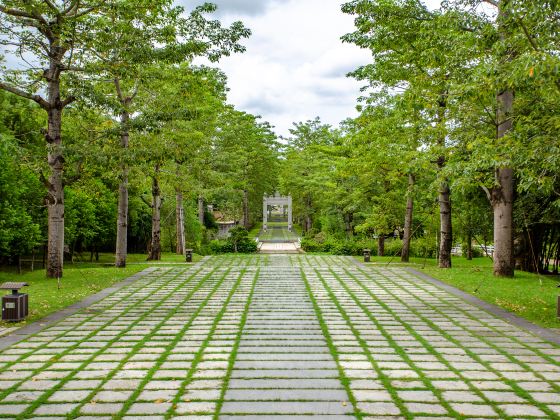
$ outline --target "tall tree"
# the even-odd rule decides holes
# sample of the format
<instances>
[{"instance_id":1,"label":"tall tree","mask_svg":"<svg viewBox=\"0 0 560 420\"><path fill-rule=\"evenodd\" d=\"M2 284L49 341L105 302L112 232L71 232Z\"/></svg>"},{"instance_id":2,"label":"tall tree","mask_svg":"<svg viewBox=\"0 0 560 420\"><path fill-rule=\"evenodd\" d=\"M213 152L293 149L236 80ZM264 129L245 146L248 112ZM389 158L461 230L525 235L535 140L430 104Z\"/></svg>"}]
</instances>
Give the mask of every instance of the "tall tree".
<instances>
[{"instance_id":1,"label":"tall tree","mask_svg":"<svg viewBox=\"0 0 560 420\"><path fill-rule=\"evenodd\" d=\"M439 264L441 268L451 268L452 226L451 201L449 182L443 175L446 161L447 145L448 108L450 100L450 84L456 78L461 76L461 71L469 61L461 37L462 33L449 23L448 17L444 14L430 10L419 0L355 0L343 5L343 11L356 16L355 23L358 30L343 37L343 41L353 43L372 52L374 62L356 70L353 74L357 79L367 81L372 88L412 91L425 103L424 112L419 115L433 124L431 139L431 148L434 153L434 160L440 172L440 183L438 191L438 200L440 207L440 241Z\"/></svg>"},{"instance_id":2,"label":"tall tree","mask_svg":"<svg viewBox=\"0 0 560 420\"><path fill-rule=\"evenodd\" d=\"M141 106L136 105L139 91L147 88L152 71L151 67L157 63L168 65L192 60L195 56L204 56L215 62L222 56L244 51L244 47L239 44L240 39L250 36L250 31L240 22L234 22L229 28L224 28L219 21L207 19L204 15L215 11L217 6L207 3L196 8L186 17L182 7L174 6L172 0L145 0L132 2L122 2L115 4L106 18L107 26L112 30L100 32L100 49L95 56L97 69L105 78L113 81L116 100L112 102L112 110L119 116L121 123L120 133L122 152L118 207L116 255L115 263L118 268L126 266L127 242L127 228L129 164L127 160L131 128L134 123L130 118ZM105 102L113 97L104 98Z\"/></svg>"},{"instance_id":3,"label":"tall tree","mask_svg":"<svg viewBox=\"0 0 560 420\"><path fill-rule=\"evenodd\" d=\"M51 174L43 180L47 189L48 221L48 251L46 272L49 278L61 278L63 273L64 231L64 193L63 184L64 162L61 131L63 110L77 98L73 91L76 86L67 78L63 80L63 74L72 74L79 80L84 58L92 47L87 36L97 22L96 18L104 3L91 0L58 2L45 1L10 0L0 5L0 14L2 21L0 28L0 43L6 47L9 57L19 62L12 70L2 70L0 88L35 102L47 113L48 121L45 137L48 153L47 159ZM22 70L26 63L30 65L26 69Z\"/></svg>"}]
</instances>

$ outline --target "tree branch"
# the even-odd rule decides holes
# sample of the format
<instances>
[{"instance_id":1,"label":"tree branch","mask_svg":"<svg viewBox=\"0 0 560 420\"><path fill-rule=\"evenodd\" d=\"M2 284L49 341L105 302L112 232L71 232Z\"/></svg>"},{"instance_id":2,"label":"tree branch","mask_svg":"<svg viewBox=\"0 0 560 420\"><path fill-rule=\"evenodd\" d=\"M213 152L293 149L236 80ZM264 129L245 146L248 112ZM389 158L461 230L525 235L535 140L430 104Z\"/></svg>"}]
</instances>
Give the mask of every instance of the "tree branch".
<instances>
[{"instance_id":1,"label":"tree branch","mask_svg":"<svg viewBox=\"0 0 560 420\"><path fill-rule=\"evenodd\" d=\"M492 203L492 196L490 191L485 185L481 185L481 187L486 194L489 201Z\"/></svg>"},{"instance_id":2,"label":"tree branch","mask_svg":"<svg viewBox=\"0 0 560 420\"><path fill-rule=\"evenodd\" d=\"M137 79L134 86L133 91L129 99L130 99L130 101L134 100L134 99L137 95L139 91L140 82L139 79Z\"/></svg>"},{"instance_id":3,"label":"tree branch","mask_svg":"<svg viewBox=\"0 0 560 420\"><path fill-rule=\"evenodd\" d=\"M143 202L148 206L151 208L155 207L151 204L153 203L148 202L146 198L142 195L140 197Z\"/></svg>"},{"instance_id":4,"label":"tree branch","mask_svg":"<svg viewBox=\"0 0 560 420\"><path fill-rule=\"evenodd\" d=\"M517 19L525 35L531 46L535 52L542 53L541 49L539 47L534 39L530 34L526 26L523 21L523 20L522 16L521 18ZM560 82L557 78L554 82L557 88L560 90Z\"/></svg>"},{"instance_id":5,"label":"tree branch","mask_svg":"<svg viewBox=\"0 0 560 420\"><path fill-rule=\"evenodd\" d=\"M39 171L39 176L40 180L46 188L48 190L50 190L53 186L49 181L42 171Z\"/></svg>"},{"instance_id":6,"label":"tree branch","mask_svg":"<svg viewBox=\"0 0 560 420\"><path fill-rule=\"evenodd\" d=\"M64 10L63 9L62 15L67 15L71 13L73 9L77 7L79 2L78 0L73 0L68 7Z\"/></svg>"},{"instance_id":7,"label":"tree branch","mask_svg":"<svg viewBox=\"0 0 560 420\"><path fill-rule=\"evenodd\" d=\"M60 15L60 12L57 7L56 7L54 3L53 3L49 0L43 0L43 3L48 4L46 5L58 15L59 13Z\"/></svg>"},{"instance_id":8,"label":"tree branch","mask_svg":"<svg viewBox=\"0 0 560 420\"><path fill-rule=\"evenodd\" d=\"M82 12L74 14L73 16L74 18L78 18L82 16L86 15L93 11L99 7L101 6L99 4L97 5L84 10Z\"/></svg>"},{"instance_id":9,"label":"tree branch","mask_svg":"<svg viewBox=\"0 0 560 420\"><path fill-rule=\"evenodd\" d=\"M522 18L518 18L520 19L517 19L527 39L531 45L533 49L537 52L541 52L538 46L533 38L529 33L528 29L524 23Z\"/></svg>"},{"instance_id":10,"label":"tree branch","mask_svg":"<svg viewBox=\"0 0 560 420\"><path fill-rule=\"evenodd\" d=\"M43 109L47 110L51 109L51 104L44 99L40 96L31 94L23 90L11 85L5 83L0 81L0 88L7 91L19 96L33 101L39 104Z\"/></svg>"},{"instance_id":11,"label":"tree branch","mask_svg":"<svg viewBox=\"0 0 560 420\"><path fill-rule=\"evenodd\" d=\"M117 95L121 103L124 103L124 99L122 91L120 86L120 82L118 78L115 78L114 80L114 84L116 88Z\"/></svg>"},{"instance_id":12,"label":"tree branch","mask_svg":"<svg viewBox=\"0 0 560 420\"><path fill-rule=\"evenodd\" d=\"M61 102L62 108L64 108L70 104L71 103L75 101L77 99L73 96L70 96Z\"/></svg>"},{"instance_id":13,"label":"tree branch","mask_svg":"<svg viewBox=\"0 0 560 420\"><path fill-rule=\"evenodd\" d=\"M11 16L17 17L21 17L38 20L36 16L30 13L20 10L14 9L10 9L4 6L0 6L0 12L4 13Z\"/></svg>"}]
</instances>

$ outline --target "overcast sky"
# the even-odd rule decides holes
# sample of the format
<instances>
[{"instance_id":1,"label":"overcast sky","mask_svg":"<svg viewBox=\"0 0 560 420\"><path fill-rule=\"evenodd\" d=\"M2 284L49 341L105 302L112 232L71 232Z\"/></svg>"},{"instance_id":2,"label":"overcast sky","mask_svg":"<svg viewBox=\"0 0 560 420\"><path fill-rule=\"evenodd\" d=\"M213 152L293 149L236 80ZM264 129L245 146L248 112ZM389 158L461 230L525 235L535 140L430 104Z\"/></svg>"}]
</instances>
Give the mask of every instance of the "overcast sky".
<instances>
[{"instance_id":1,"label":"overcast sky","mask_svg":"<svg viewBox=\"0 0 560 420\"><path fill-rule=\"evenodd\" d=\"M248 48L245 53L222 59L218 65L228 76L230 91L228 100L239 109L262 117L273 125L277 134L287 136L292 123L320 117L323 121L336 126L343 119L357 115L355 107L361 83L344 75L371 60L369 53L353 45L341 43L340 37L354 29L352 17L344 14L340 11L341 2L337 0L213 0L219 7L217 16L224 24L239 19L252 30L252 36L243 43ZM189 9L204 2L201 0L180 0Z\"/></svg>"}]
</instances>

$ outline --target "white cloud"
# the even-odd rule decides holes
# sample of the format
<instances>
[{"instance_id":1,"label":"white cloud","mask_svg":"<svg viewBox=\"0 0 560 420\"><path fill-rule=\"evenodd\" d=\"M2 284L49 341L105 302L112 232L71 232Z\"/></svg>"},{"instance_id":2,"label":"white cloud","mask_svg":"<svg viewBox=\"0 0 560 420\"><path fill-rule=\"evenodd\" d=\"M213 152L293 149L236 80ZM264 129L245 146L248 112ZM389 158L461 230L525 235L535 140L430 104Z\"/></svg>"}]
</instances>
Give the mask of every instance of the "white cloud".
<instances>
[{"instance_id":1,"label":"white cloud","mask_svg":"<svg viewBox=\"0 0 560 420\"><path fill-rule=\"evenodd\" d=\"M214 3L218 6L217 14L220 16L229 15L259 15L265 12L272 3L281 2L285 2L288 0L212 0L208 1L204 0L180 0L179 3L186 7L187 10L192 10L193 8L206 2Z\"/></svg>"},{"instance_id":2,"label":"white cloud","mask_svg":"<svg viewBox=\"0 0 560 420\"><path fill-rule=\"evenodd\" d=\"M341 2L334 0L270 0L261 2L245 2L236 11L230 3L232 13L227 16L226 22L239 19L252 30L253 35L245 43L248 49L245 53L222 59L218 66L228 75L230 91L228 100L240 109L261 116L275 126L278 134L286 136L293 123L319 116L325 122L336 125L345 118L356 115L355 107L361 83L346 77L346 73L369 61L369 53L351 45L342 43L340 37L354 29L352 17L343 14L340 9ZM260 7L247 10L247 6L261 3Z\"/></svg>"},{"instance_id":3,"label":"white cloud","mask_svg":"<svg viewBox=\"0 0 560 420\"><path fill-rule=\"evenodd\" d=\"M346 77L347 73L371 61L370 53L350 44L343 44L339 37L354 30L353 17L342 13L340 7L344 1L334 0L217 0L217 4L222 7L223 23L240 20L253 31L251 38L243 43L248 47L245 53L222 59L218 66L228 75L230 91L228 100L242 110L259 115L276 127L277 134L287 136L292 123L320 117L322 121L336 126L340 121L357 115L355 108L362 83ZM183 0L183 4L195 4L197 0ZM429 0L433 6L438 0Z\"/></svg>"}]
</instances>

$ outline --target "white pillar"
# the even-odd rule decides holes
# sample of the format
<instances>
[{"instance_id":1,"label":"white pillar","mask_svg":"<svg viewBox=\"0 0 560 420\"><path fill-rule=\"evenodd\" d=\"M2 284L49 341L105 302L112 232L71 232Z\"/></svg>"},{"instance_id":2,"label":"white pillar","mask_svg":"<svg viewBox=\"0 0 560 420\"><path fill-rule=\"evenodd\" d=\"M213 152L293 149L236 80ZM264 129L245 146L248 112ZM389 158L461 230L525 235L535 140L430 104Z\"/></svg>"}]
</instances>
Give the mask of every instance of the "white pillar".
<instances>
[{"instance_id":1,"label":"white pillar","mask_svg":"<svg viewBox=\"0 0 560 420\"><path fill-rule=\"evenodd\" d=\"M292 197L290 196L288 196L288 227L289 231L292 231Z\"/></svg>"},{"instance_id":2,"label":"white pillar","mask_svg":"<svg viewBox=\"0 0 560 420\"><path fill-rule=\"evenodd\" d=\"M268 200L266 194L263 199L263 230L266 231L267 229L268 211L267 213L268 207Z\"/></svg>"}]
</instances>

